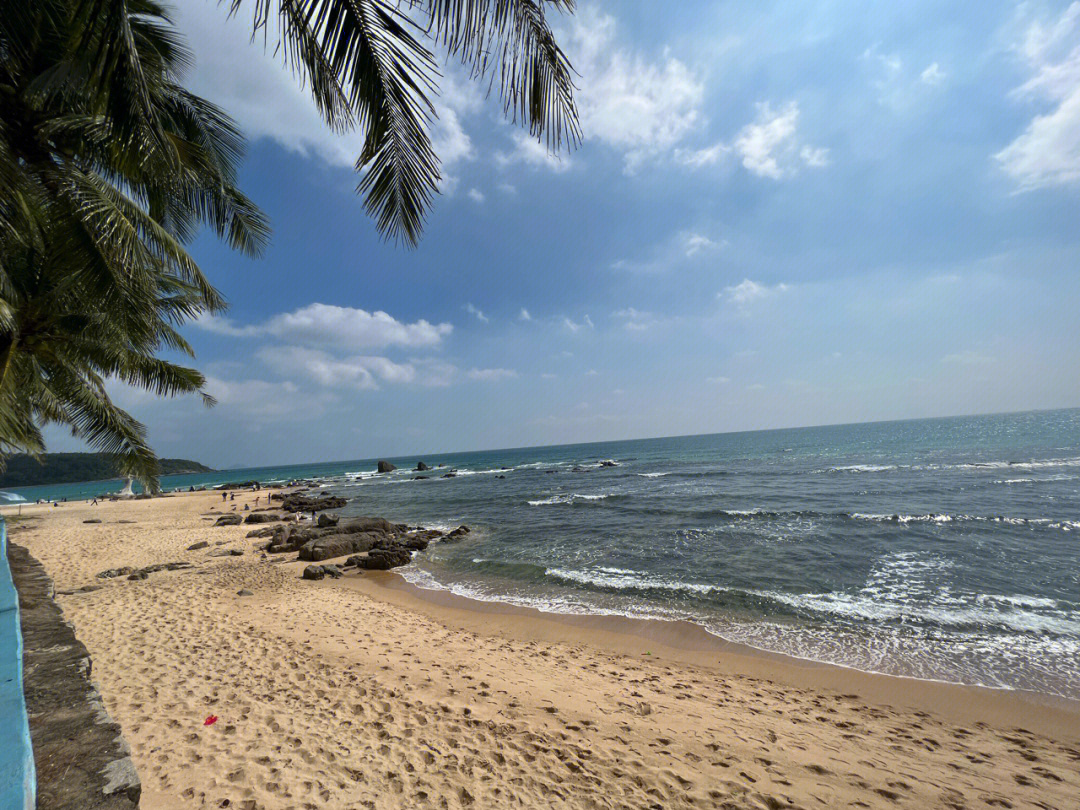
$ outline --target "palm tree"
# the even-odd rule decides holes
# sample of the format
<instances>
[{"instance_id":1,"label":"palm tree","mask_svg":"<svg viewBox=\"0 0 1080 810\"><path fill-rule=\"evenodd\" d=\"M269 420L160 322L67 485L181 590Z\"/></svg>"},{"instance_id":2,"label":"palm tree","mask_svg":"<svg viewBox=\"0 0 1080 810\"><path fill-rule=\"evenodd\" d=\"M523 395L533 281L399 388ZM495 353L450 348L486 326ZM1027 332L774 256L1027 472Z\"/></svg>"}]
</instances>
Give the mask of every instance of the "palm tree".
<instances>
[{"instance_id":1,"label":"palm tree","mask_svg":"<svg viewBox=\"0 0 1080 810\"><path fill-rule=\"evenodd\" d=\"M275 50L309 90L325 122L336 131L360 131L366 140L355 164L364 205L383 235L415 245L440 179L439 163L428 130L436 112L431 99L437 94L439 71L434 49L463 64L475 79L486 79L501 98L506 116L522 123L552 151L575 147L580 138L571 65L548 24L549 12L573 13L576 0L218 0L233 16L246 4L253 8L253 34L275 42ZM128 39L124 36L122 7L131 0L81 0L84 21L115 20L114 34L100 41L96 54L99 62L110 67L103 75L122 83L128 76L109 72L127 62Z\"/></svg>"},{"instance_id":2,"label":"palm tree","mask_svg":"<svg viewBox=\"0 0 1080 810\"><path fill-rule=\"evenodd\" d=\"M218 108L182 89L178 76L189 59L161 7L153 0L126 0L121 18L84 19L78 0L1 1L0 10L0 177L5 191L0 201L0 452L43 450L40 425L60 421L100 450L118 454L120 462L152 487L157 465L141 425L111 402L104 385L111 378L164 395L202 391L202 375L157 357L162 349L191 353L176 328L187 319L224 308L224 302L183 246L206 223L235 249L258 255L269 233L263 214L234 185L243 142L233 123ZM127 44L120 60L102 61L101 54L117 51L110 39L120 30Z\"/></svg>"}]
</instances>

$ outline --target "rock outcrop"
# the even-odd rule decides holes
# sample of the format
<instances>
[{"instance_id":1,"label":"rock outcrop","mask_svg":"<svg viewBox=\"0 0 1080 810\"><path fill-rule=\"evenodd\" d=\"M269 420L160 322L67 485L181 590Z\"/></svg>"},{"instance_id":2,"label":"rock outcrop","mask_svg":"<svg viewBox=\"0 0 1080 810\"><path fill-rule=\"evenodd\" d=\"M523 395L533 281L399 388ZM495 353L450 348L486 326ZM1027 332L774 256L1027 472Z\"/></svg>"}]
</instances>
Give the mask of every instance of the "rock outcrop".
<instances>
[{"instance_id":1,"label":"rock outcrop","mask_svg":"<svg viewBox=\"0 0 1080 810\"><path fill-rule=\"evenodd\" d=\"M282 508L288 512L294 512L312 513L329 509L337 509L345 506L347 502L344 498L327 495L316 498L298 493L293 493L285 497L282 502Z\"/></svg>"},{"instance_id":2,"label":"rock outcrop","mask_svg":"<svg viewBox=\"0 0 1080 810\"><path fill-rule=\"evenodd\" d=\"M429 471L431 468L427 464L422 461L419 461L415 469L419 472Z\"/></svg>"},{"instance_id":3,"label":"rock outcrop","mask_svg":"<svg viewBox=\"0 0 1080 810\"><path fill-rule=\"evenodd\" d=\"M239 525L244 521L241 515L237 513L224 514L216 520L214 524L216 526L226 526Z\"/></svg>"},{"instance_id":4,"label":"rock outcrop","mask_svg":"<svg viewBox=\"0 0 1080 810\"><path fill-rule=\"evenodd\" d=\"M384 460L380 460L377 464L377 469L378 473L388 473L393 471L397 469L396 466L389 462Z\"/></svg>"},{"instance_id":5,"label":"rock outcrop","mask_svg":"<svg viewBox=\"0 0 1080 810\"><path fill-rule=\"evenodd\" d=\"M279 514L262 511L249 513L244 519L244 524L260 524L276 522L282 520L283 516Z\"/></svg>"}]
</instances>

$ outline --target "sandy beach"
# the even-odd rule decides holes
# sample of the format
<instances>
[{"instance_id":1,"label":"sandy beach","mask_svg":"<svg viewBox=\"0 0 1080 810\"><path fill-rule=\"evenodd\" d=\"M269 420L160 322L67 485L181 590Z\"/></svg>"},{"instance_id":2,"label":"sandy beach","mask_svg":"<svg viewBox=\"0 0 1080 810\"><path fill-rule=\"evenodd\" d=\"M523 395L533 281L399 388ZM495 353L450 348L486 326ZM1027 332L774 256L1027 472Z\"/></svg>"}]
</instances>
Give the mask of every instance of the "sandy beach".
<instances>
[{"instance_id":1,"label":"sandy beach","mask_svg":"<svg viewBox=\"0 0 1080 810\"><path fill-rule=\"evenodd\" d=\"M302 563L262 555L247 526L212 526L215 514L255 500L252 492L223 505L219 493L193 493L137 502L25 507L9 536L41 560L60 592L97 584L100 589L57 597L93 658L95 676L109 710L122 727L144 785L143 808L495 808L508 807L627 808L1080 808L1080 706L1014 693L890 678L763 655L719 641L690 626L588 617L558 617L415 590L393 574L354 571L341 580L302 581ZM96 578L103 569L189 561L195 568L155 573L141 581ZM243 549L242 556L211 557L223 549ZM203 539L208 548L185 550Z\"/></svg>"}]
</instances>

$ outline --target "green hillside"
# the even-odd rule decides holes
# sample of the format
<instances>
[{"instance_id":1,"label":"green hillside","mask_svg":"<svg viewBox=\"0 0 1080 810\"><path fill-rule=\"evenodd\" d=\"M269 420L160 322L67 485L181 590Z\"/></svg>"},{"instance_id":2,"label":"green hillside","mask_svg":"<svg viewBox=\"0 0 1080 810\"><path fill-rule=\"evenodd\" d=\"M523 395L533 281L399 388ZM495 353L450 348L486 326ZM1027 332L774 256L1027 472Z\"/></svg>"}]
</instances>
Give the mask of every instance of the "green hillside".
<instances>
[{"instance_id":1,"label":"green hillside","mask_svg":"<svg viewBox=\"0 0 1080 810\"><path fill-rule=\"evenodd\" d=\"M14 455L6 458L6 469L0 475L0 489L28 486L45 485L113 479L119 477L115 458L109 454L91 453L45 453L38 460L25 455ZM194 461L182 459L160 459L161 475L211 472L214 470Z\"/></svg>"}]
</instances>

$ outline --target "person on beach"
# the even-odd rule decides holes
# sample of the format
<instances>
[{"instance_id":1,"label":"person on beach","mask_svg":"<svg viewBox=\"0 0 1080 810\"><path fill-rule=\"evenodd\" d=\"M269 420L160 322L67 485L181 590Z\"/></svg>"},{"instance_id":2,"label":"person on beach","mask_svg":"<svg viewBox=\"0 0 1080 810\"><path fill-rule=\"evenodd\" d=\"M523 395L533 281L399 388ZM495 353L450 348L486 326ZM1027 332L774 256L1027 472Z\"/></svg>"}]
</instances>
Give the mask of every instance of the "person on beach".
<instances>
[{"instance_id":1,"label":"person on beach","mask_svg":"<svg viewBox=\"0 0 1080 810\"><path fill-rule=\"evenodd\" d=\"M222 499L224 503L227 499L228 495L228 493L223 491L222 494Z\"/></svg>"}]
</instances>

